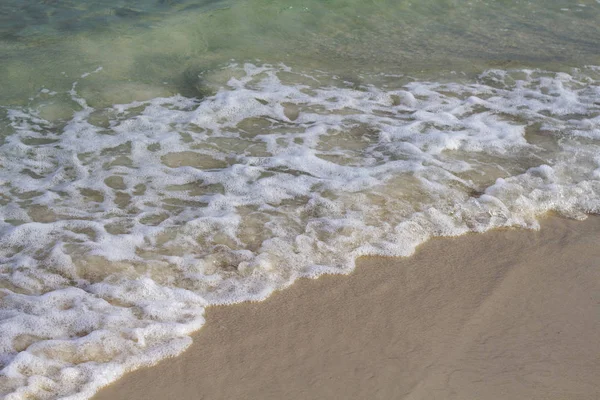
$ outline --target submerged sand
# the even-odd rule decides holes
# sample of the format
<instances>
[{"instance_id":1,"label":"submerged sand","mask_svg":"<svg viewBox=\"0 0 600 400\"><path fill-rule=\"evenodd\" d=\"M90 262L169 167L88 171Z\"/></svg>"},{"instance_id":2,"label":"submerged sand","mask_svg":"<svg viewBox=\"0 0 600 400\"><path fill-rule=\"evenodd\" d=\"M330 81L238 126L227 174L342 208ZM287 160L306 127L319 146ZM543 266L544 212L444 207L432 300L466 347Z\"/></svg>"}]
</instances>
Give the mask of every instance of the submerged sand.
<instances>
[{"instance_id":1,"label":"submerged sand","mask_svg":"<svg viewBox=\"0 0 600 400\"><path fill-rule=\"evenodd\" d=\"M180 357L166 360L154 367L136 371L98 393L94 400L179 399L510 399L600 399L600 216L582 222L553 218L545 220L540 231L506 230L433 240L420 247L414 256L406 259L362 258L351 276L328 276L315 280L303 280L263 302L211 308L207 310L207 325L194 336L194 345Z\"/></svg>"}]
</instances>

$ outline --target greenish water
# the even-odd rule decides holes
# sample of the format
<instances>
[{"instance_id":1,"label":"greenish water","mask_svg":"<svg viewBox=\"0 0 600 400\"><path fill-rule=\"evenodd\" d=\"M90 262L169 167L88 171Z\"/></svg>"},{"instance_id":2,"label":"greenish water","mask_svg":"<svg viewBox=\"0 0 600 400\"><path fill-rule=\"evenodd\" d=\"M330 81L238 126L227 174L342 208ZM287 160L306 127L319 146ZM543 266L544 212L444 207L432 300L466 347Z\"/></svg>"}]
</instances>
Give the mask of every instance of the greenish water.
<instances>
[{"instance_id":1,"label":"greenish water","mask_svg":"<svg viewBox=\"0 0 600 400\"><path fill-rule=\"evenodd\" d=\"M356 258L363 255L410 256L417 246L433 237L458 235L503 227L537 228L537 217L550 212L577 219L600 211L600 0L469 1L435 0L0 0L0 397L7 399L85 399L129 371L181 353L191 342L189 335L203 326L206 306L262 300L300 278L352 272Z\"/></svg>"},{"instance_id":2,"label":"greenish water","mask_svg":"<svg viewBox=\"0 0 600 400\"><path fill-rule=\"evenodd\" d=\"M243 0L236 1L202 0L147 0L61 1L5 0L0 6L0 101L19 104L43 87L59 90L69 87L75 78L102 65L103 74L92 77L82 87L90 101L99 101L103 105L174 93L194 96L202 93L202 84L198 82L198 74L214 69L230 60L243 61L283 62L297 68L322 69L356 78L359 72L408 74L435 78L440 71L479 72L489 68L538 67L557 70L589 64L599 64L600 44L600 5L595 0L569 1L477 1L295 0L291 1Z\"/></svg>"}]
</instances>

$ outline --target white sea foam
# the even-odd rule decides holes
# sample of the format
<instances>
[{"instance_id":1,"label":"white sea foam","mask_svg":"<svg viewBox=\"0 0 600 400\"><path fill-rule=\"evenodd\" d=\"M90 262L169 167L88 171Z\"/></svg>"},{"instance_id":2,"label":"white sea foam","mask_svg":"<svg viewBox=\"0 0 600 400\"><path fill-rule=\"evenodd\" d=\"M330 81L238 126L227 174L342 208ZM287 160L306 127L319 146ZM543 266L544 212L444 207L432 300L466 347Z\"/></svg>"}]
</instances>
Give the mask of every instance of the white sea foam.
<instances>
[{"instance_id":1,"label":"white sea foam","mask_svg":"<svg viewBox=\"0 0 600 400\"><path fill-rule=\"evenodd\" d=\"M536 216L552 210L578 219L600 208L600 90L598 69L590 67L567 74L528 70L486 72L475 81L455 83L413 82L394 90L370 85L355 87L322 73L300 74L287 67L246 65L228 67L218 76L232 76L215 95L201 101L177 96L95 110L77 95L76 85L69 94L52 93L28 108L5 110L11 129L0 141L0 367L0 392L6 399L41 398L83 399L129 370L179 353L190 344L189 334L202 326L205 306L263 299L300 277L351 271L358 255L408 256L429 237L477 232L503 226L537 227ZM61 97L77 110L66 120L51 117L49 110Z\"/></svg>"}]
</instances>

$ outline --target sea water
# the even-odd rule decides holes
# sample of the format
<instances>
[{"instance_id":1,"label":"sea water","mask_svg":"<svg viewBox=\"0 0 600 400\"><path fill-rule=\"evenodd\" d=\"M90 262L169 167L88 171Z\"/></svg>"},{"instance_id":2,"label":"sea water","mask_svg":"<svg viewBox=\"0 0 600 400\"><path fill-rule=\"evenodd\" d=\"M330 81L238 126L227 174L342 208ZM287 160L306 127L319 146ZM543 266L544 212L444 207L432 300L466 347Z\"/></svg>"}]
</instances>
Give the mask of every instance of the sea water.
<instances>
[{"instance_id":1,"label":"sea water","mask_svg":"<svg viewBox=\"0 0 600 400\"><path fill-rule=\"evenodd\" d=\"M7 399L85 399L126 372L180 353L192 342L188 335L202 327L204 310L209 305L259 301L301 277L349 273L361 255L408 256L427 239L505 227L537 228L539 217L551 212L578 219L600 211L600 67L600 2L531 1L237 0L114 0L94 1L6 0L0 4L0 369L0 395Z\"/></svg>"}]
</instances>

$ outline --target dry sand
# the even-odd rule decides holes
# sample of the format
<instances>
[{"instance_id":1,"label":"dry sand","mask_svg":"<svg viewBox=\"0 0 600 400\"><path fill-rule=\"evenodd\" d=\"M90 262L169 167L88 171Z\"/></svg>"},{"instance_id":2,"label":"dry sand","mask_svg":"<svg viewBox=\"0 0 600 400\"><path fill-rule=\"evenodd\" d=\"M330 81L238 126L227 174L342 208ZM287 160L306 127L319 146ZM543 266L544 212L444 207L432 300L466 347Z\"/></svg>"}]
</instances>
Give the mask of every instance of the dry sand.
<instances>
[{"instance_id":1,"label":"dry sand","mask_svg":"<svg viewBox=\"0 0 600 400\"><path fill-rule=\"evenodd\" d=\"M591 217L584 223L549 217L538 232L506 230L431 241L421 247L415 256L405 259L367 258L359 260L357 270L350 276L329 276L314 280L304 280L260 303L210 308L207 312L207 324L194 338L194 345L181 356L129 374L117 383L102 390L94 400L187 399L362 399L511 399L600 399L600 217Z\"/></svg>"}]
</instances>

